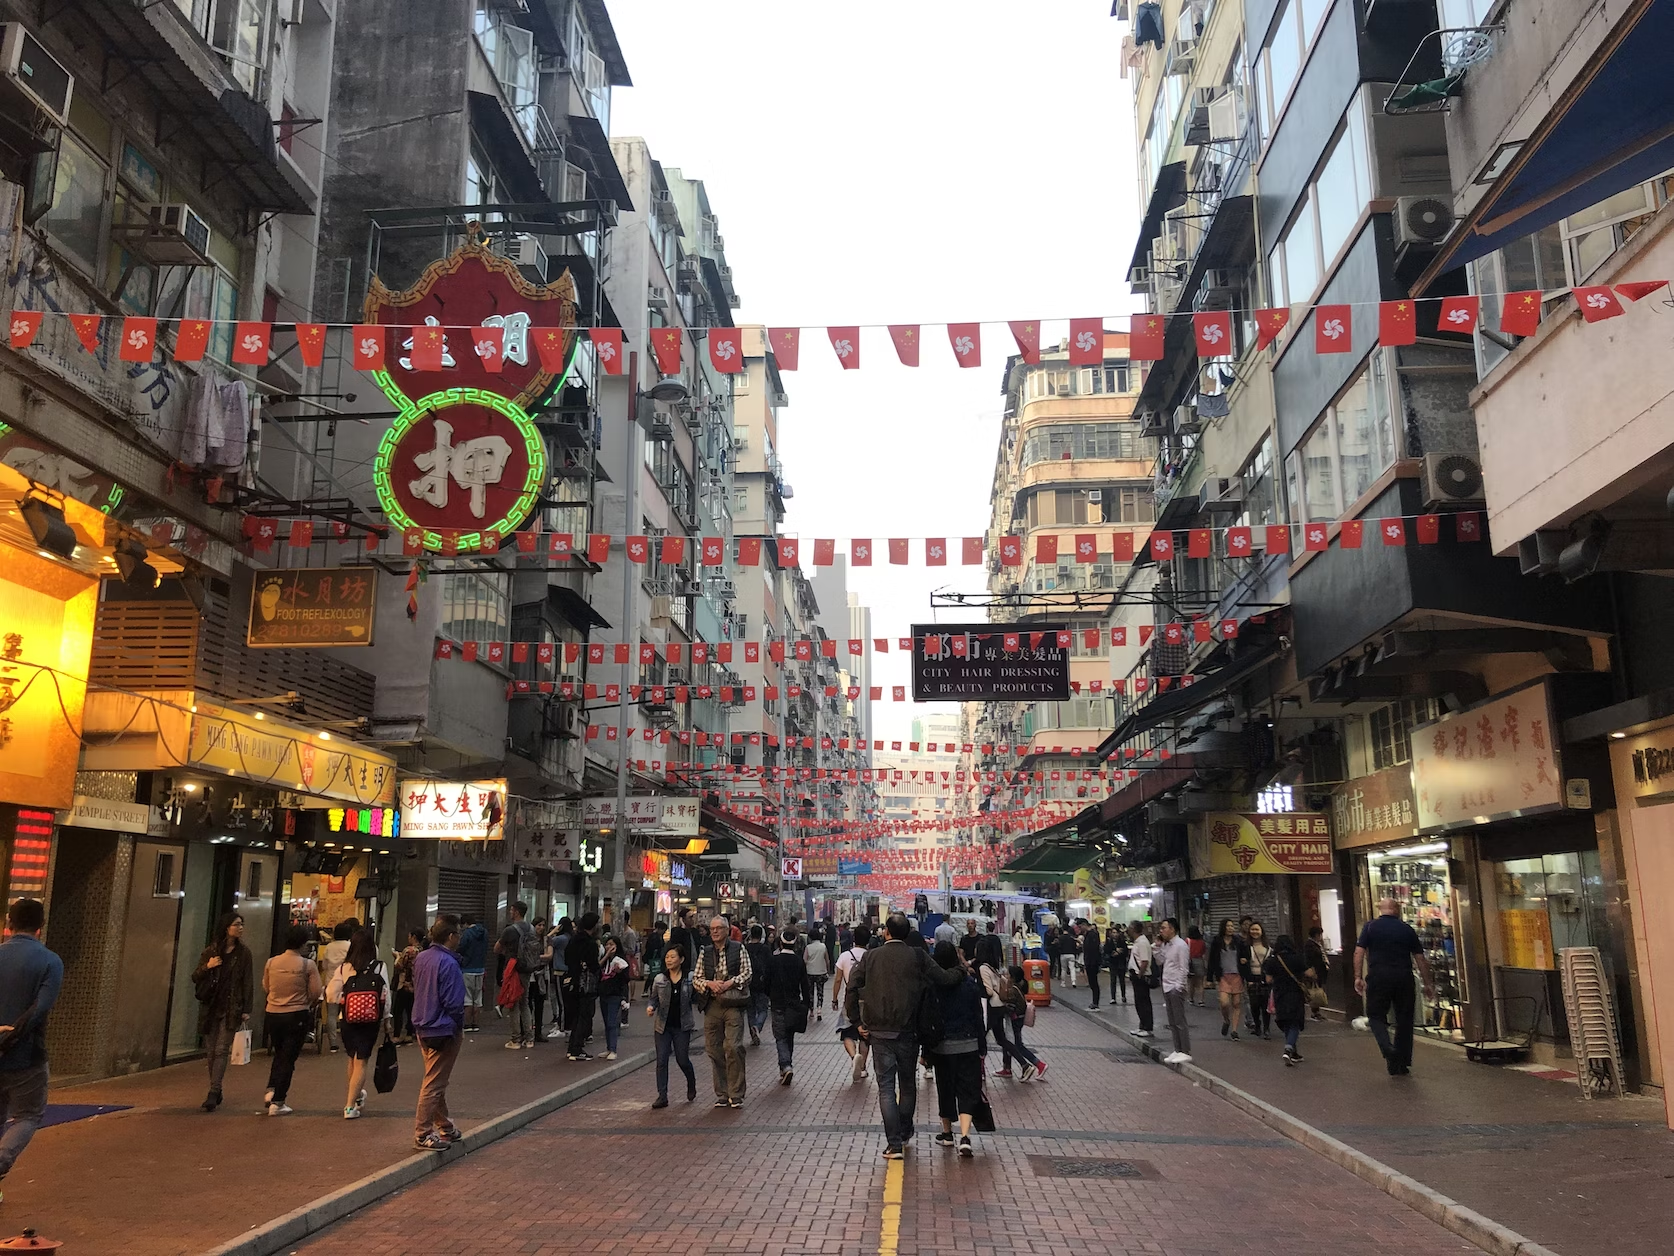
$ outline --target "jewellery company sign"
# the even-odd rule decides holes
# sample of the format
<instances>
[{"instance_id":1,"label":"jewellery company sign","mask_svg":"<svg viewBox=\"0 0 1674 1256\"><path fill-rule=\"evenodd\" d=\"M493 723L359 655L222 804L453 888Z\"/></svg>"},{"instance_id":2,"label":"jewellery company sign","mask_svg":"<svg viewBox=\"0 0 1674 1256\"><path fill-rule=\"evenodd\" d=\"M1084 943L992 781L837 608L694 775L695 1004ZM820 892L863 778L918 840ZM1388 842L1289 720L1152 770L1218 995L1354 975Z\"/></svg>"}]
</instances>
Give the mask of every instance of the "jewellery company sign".
<instances>
[{"instance_id":1,"label":"jewellery company sign","mask_svg":"<svg viewBox=\"0 0 1674 1256\"><path fill-rule=\"evenodd\" d=\"M403 531L422 530L424 549L492 549L531 516L547 483L549 463L545 441L531 413L557 386L571 362L576 343L574 284L567 272L550 285L531 285L510 260L493 253L475 233L463 247L429 267L411 289L393 293L375 277L366 300L365 322L390 327L383 366L371 373L398 412L378 447L373 473L375 492L390 524Z\"/></svg>"},{"instance_id":2,"label":"jewellery company sign","mask_svg":"<svg viewBox=\"0 0 1674 1256\"><path fill-rule=\"evenodd\" d=\"M1070 642L1068 625L1057 624L1020 627L1013 625L969 624L961 625L913 625L912 676L914 699L921 702L971 700L1016 701L1065 701L1069 699Z\"/></svg>"}]
</instances>

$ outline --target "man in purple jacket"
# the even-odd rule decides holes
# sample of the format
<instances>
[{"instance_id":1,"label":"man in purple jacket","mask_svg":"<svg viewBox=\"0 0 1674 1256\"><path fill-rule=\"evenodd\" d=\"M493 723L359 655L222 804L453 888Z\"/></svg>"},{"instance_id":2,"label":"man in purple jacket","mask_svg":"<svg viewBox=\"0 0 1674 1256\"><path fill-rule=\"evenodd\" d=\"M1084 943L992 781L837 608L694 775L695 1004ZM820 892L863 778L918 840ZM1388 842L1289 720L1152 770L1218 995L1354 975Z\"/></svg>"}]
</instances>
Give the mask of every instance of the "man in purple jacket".
<instances>
[{"instance_id":1,"label":"man in purple jacket","mask_svg":"<svg viewBox=\"0 0 1674 1256\"><path fill-rule=\"evenodd\" d=\"M424 1061L424 1074L416 1110L415 1145L419 1151L441 1151L464 1136L450 1120L445 1092L462 1043L465 990L464 978L455 953L461 940L458 926L448 917L433 924L429 933L430 945L418 954L413 965L414 1001L412 1020Z\"/></svg>"}]
</instances>

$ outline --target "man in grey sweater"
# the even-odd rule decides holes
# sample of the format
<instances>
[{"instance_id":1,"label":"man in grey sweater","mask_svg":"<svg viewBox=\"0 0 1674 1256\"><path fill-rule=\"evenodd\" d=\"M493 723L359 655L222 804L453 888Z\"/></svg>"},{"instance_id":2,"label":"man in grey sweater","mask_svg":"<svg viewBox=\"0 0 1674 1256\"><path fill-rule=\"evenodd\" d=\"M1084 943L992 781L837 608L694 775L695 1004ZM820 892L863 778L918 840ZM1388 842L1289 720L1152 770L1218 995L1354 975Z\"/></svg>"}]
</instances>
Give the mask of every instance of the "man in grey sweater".
<instances>
[{"instance_id":1,"label":"man in grey sweater","mask_svg":"<svg viewBox=\"0 0 1674 1256\"><path fill-rule=\"evenodd\" d=\"M928 986L949 987L956 985L967 975L964 965L946 971L931 961L928 951L906 945L911 927L904 914L892 913L885 924L886 944L868 952L849 977L844 1012L871 1047L886 1138L885 1159L902 1159L905 1142L912 1138L916 1099L916 1064L919 1052L917 1016L922 996Z\"/></svg>"}]
</instances>

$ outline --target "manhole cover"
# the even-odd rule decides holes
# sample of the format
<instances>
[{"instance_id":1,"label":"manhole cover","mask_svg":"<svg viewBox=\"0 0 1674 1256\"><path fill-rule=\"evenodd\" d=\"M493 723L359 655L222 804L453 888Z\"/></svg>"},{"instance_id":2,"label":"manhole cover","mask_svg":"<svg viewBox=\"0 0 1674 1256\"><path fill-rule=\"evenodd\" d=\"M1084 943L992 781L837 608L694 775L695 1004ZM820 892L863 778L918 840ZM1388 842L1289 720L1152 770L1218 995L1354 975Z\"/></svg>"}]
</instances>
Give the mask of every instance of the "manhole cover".
<instances>
[{"instance_id":1,"label":"manhole cover","mask_svg":"<svg viewBox=\"0 0 1674 1256\"><path fill-rule=\"evenodd\" d=\"M1066 1158L1031 1154L1028 1158L1036 1177L1134 1180L1153 1179L1159 1176L1153 1165L1147 1161L1105 1158Z\"/></svg>"},{"instance_id":2,"label":"manhole cover","mask_svg":"<svg viewBox=\"0 0 1674 1256\"><path fill-rule=\"evenodd\" d=\"M1107 1049L1102 1053L1110 1060L1119 1064L1140 1064L1149 1062L1145 1056L1137 1052L1117 1048Z\"/></svg>"}]
</instances>

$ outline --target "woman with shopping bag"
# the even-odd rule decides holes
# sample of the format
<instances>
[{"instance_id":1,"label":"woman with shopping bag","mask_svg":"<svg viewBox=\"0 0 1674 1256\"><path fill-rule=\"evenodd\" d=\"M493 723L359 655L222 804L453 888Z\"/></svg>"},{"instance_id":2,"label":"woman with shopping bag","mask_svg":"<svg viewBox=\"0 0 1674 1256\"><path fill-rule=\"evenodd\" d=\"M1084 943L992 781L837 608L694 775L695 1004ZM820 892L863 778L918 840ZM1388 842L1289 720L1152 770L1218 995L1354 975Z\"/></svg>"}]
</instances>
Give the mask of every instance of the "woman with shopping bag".
<instances>
[{"instance_id":1,"label":"woman with shopping bag","mask_svg":"<svg viewBox=\"0 0 1674 1256\"><path fill-rule=\"evenodd\" d=\"M253 959L249 949L242 941L244 922L242 915L231 911L221 918L210 946L203 951L192 978L200 1005L199 1034L204 1037L210 1077L209 1092L201 1107L207 1112L214 1112L221 1102L224 1077L235 1043L242 1035L240 1063L249 1063L249 1024L252 1007Z\"/></svg>"},{"instance_id":2,"label":"woman with shopping bag","mask_svg":"<svg viewBox=\"0 0 1674 1256\"><path fill-rule=\"evenodd\" d=\"M388 978L383 965L377 960L377 945L373 930L364 927L356 930L349 942L348 954L335 971L328 986L327 999L339 1005L338 1025L343 1047L348 1056L348 1085L344 1119L356 1119L361 1116L366 1097L365 1083L367 1067L381 1035L392 1035Z\"/></svg>"}]
</instances>

